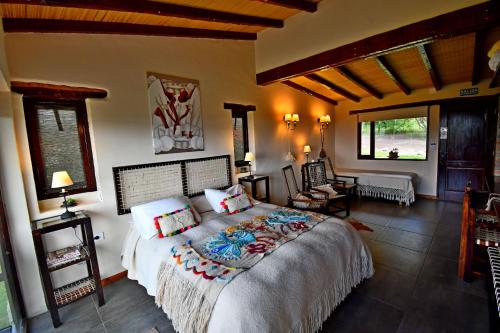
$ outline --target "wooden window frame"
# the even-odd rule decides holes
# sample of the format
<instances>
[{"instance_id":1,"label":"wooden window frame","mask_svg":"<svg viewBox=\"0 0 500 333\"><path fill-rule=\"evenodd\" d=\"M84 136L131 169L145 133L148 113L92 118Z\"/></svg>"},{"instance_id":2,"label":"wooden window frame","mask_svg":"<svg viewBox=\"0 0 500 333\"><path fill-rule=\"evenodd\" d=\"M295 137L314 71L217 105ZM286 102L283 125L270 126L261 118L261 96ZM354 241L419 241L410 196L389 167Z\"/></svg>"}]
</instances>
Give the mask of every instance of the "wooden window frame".
<instances>
[{"instance_id":1,"label":"wooden window frame","mask_svg":"<svg viewBox=\"0 0 500 333\"><path fill-rule=\"evenodd\" d=\"M357 148L358 152L357 155L359 160L369 160L392 161L428 161L429 155L428 157L429 151L429 129L430 113L428 108L426 117L427 121L426 144L426 152L425 159L402 159L396 158L398 159L382 158L375 158L375 121L370 121L370 155L361 155L361 123L363 122L358 122L357 129Z\"/></svg>"},{"instance_id":2,"label":"wooden window frame","mask_svg":"<svg viewBox=\"0 0 500 333\"><path fill-rule=\"evenodd\" d=\"M93 192L97 190L90 136L86 105L84 99L72 100L50 99L24 96L23 101L24 109L32 166L36 189L37 197L39 201L59 197L60 193L49 193L44 190L47 185L45 181L45 167L43 163L37 119L37 106L44 105L51 108L71 107L75 108L77 119L77 124L82 156L83 165L87 186L83 188L75 189L69 189L68 194L74 194L88 192Z\"/></svg>"},{"instance_id":3,"label":"wooden window frame","mask_svg":"<svg viewBox=\"0 0 500 333\"><path fill-rule=\"evenodd\" d=\"M358 159L364 159L366 160L371 159L375 159L374 156L375 142L374 137L375 139L375 122L371 120L370 125L370 154L368 155L363 155L361 154L362 150L361 133L361 126L362 122L358 122L357 136L358 144Z\"/></svg>"},{"instance_id":4,"label":"wooden window frame","mask_svg":"<svg viewBox=\"0 0 500 333\"><path fill-rule=\"evenodd\" d=\"M232 126L234 126L234 119L237 118L242 118L243 135L244 147L245 152L249 152L249 145L248 116L247 111L241 110L237 110L233 109L232 111L231 109L232 115ZM236 156L235 158L235 162L234 162L236 167L248 166L249 162L242 160L236 160ZM234 142L233 144L233 151L234 149ZM233 130L234 132L234 127Z\"/></svg>"}]
</instances>

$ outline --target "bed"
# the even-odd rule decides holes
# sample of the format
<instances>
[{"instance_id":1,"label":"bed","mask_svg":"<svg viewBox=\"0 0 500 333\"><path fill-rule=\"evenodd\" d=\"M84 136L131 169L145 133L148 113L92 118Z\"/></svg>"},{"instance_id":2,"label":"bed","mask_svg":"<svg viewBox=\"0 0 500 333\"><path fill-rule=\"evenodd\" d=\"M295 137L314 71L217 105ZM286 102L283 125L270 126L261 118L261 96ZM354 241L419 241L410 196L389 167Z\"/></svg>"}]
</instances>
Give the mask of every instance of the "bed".
<instances>
[{"instance_id":1,"label":"bed","mask_svg":"<svg viewBox=\"0 0 500 333\"><path fill-rule=\"evenodd\" d=\"M415 201L415 192L414 187L418 178L417 173L398 171L363 170L359 169L335 168L335 175L342 180L342 176L357 177L357 194L360 196L366 196L397 201L401 204L404 203L408 206Z\"/></svg>"},{"instance_id":2,"label":"bed","mask_svg":"<svg viewBox=\"0 0 500 333\"><path fill-rule=\"evenodd\" d=\"M361 281L372 276L374 272L371 254L355 229L349 224L339 219L325 216L325 220L291 241L285 243L247 270L238 275L221 290L209 315L209 319L203 330L213 332L316 332L335 308L350 292ZM179 246L189 241L195 242L209 234L257 216L266 215L280 207L258 202L252 209L230 216L209 211L202 213L202 224L176 236L161 239L155 238L148 240L141 238L132 224L122 250L122 265L128 272L128 278L135 280L146 288L148 294L158 299L158 289L163 287L158 282L162 263L168 260L173 246ZM231 184L231 174L220 170L221 165L230 168L229 156L221 156L216 158L181 161L180 167L181 193L191 197L198 195L202 187L228 188ZM130 194L143 191L139 183L149 183L144 173L150 169L143 166L137 169L129 166L115 169L115 181L119 182L117 189L118 212L127 213L130 202ZM190 179L189 161L195 161L204 171L203 175L195 175L198 180ZM167 313L177 331L187 332L181 318L173 318ZM129 174L138 169L139 182ZM187 306L184 311L187 317L192 311ZM134 185L125 191L131 179ZM172 164L166 164L167 168L172 172ZM197 185L201 177L202 185ZM149 201L151 193L147 191ZM212 167L215 162L219 167ZM159 167L153 164L151 168Z\"/></svg>"}]
</instances>

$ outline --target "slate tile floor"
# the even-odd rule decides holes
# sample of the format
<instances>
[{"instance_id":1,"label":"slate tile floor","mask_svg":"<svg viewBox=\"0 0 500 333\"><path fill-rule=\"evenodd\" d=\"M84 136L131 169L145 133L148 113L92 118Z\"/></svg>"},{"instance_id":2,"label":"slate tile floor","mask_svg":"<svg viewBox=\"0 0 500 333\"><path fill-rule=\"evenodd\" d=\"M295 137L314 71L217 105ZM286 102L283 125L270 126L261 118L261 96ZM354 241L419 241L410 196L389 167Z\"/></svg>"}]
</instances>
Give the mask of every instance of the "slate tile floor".
<instances>
[{"instance_id":1,"label":"slate tile floor","mask_svg":"<svg viewBox=\"0 0 500 333\"><path fill-rule=\"evenodd\" d=\"M373 233L362 231L361 234L370 247L374 260L376 272L373 278L362 283L347 297L324 324L321 332L396 332L400 333L421 332L488 332L487 294L482 279L467 284L456 277L458 249L460 230L461 206L457 204L425 200L419 200L409 208L389 202L364 199L353 204L352 217L374 229ZM61 309L63 325L57 329L53 329L48 312L30 320L30 332L118 332L143 333L155 326L160 333L173 332L171 324L162 311L156 308L153 297L148 296L143 288L133 281L124 279L105 287L106 304L99 309L94 298L87 298Z\"/></svg>"}]
</instances>

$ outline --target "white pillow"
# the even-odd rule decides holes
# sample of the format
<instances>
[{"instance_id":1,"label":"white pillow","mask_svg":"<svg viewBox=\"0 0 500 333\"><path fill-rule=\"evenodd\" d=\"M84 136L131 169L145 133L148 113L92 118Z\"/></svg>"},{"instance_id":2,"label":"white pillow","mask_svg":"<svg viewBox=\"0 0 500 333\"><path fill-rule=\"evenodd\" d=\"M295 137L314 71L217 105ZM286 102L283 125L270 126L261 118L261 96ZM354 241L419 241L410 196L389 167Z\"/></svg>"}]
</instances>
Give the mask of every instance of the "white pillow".
<instances>
[{"instance_id":1,"label":"white pillow","mask_svg":"<svg viewBox=\"0 0 500 333\"><path fill-rule=\"evenodd\" d=\"M173 197L146 203L132 207L131 210L133 222L141 237L147 240L151 239L158 234L154 220L155 217L181 209L188 205L192 207L194 212L194 217L197 223L201 223L201 217L187 197Z\"/></svg>"},{"instance_id":2,"label":"white pillow","mask_svg":"<svg viewBox=\"0 0 500 333\"><path fill-rule=\"evenodd\" d=\"M197 195L199 196L192 197L191 200L193 207L197 212L201 214L213 210L212 207L205 196L206 195Z\"/></svg>"},{"instance_id":3,"label":"white pillow","mask_svg":"<svg viewBox=\"0 0 500 333\"><path fill-rule=\"evenodd\" d=\"M331 185L332 184L323 184L325 185L321 185L313 187L312 190L317 190L321 191L326 192L328 193L328 197L329 199L333 199L338 194L333 188ZM315 195L314 197L316 197ZM323 198L322 196L321 198Z\"/></svg>"},{"instance_id":4,"label":"white pillow","mask_svg":"<svg viewBox=\"0 0 500 333\"><path fill-rule=\"evenodd\" d=\"M205 189L205 196L214 211L218 213L223 213L225 210L221 203L224 199L232 195L240 194L244 192L244 190L242 186L238 184L231 187L224 191L213 189Z\"/></svg>"}]
</instances>

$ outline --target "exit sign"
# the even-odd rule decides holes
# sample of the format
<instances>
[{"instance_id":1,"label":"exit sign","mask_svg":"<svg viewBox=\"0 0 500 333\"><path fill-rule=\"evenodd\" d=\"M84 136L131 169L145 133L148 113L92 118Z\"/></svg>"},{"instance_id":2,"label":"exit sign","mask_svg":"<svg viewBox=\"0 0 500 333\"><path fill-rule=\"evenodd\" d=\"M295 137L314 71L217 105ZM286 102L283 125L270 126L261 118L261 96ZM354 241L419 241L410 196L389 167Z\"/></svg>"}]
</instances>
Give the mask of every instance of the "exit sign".
<instances>
[{"instance_id":1,"label":"exit sign","mask_svg":"<svg viewBox=\"0 0 500 333\"><path fill-rule=\"evenodd\" d=\"M479 92L479 88L475 87L474 88L470 88L460 89L460 96L466 96L477 95Z\"/></svg>"}]
</instances>

